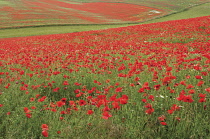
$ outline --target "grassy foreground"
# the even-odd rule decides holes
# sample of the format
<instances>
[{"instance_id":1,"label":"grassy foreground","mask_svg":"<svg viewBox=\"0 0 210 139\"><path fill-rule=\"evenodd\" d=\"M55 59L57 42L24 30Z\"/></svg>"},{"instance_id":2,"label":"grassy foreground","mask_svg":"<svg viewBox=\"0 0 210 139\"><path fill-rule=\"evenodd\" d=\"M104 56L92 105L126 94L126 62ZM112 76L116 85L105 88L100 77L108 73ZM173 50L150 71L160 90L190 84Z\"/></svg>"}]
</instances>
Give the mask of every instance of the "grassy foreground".
<instances>
[{"instance_id":1,"label":"grassy foreground","mask_svg":"<svg viewBox=\"0 0 210 139\"><path fill-rule=\"evenodd\" d=\"M0 38L20 37L27 36L43 35L50 34L58 34L63 33L78 32L92 30L98 30L103 29L120 27L132 25L138 25L136 24L120 24L116 25L90 25L66 26L57 26L37 27L26 28L8 29L1 29L0 32ZM206 3L189 9L181 12L172 14L158 19L154 19L140 24L151 23L167 21L172 20L184 19L202 16L206 16L209 15L210 11L210 3Z\"/></svg>"}]
</instances>

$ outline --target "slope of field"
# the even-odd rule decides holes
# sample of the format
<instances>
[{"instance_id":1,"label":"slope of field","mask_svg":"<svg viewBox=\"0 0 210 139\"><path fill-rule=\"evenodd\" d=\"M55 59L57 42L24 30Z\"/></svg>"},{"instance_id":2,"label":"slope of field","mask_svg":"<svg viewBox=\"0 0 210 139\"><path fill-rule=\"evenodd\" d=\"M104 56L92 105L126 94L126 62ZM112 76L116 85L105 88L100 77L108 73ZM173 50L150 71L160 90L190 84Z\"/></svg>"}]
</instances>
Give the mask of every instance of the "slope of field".
<instances>
[{"instance_id":1,"label":"slope of field","mask_svg":"<svg viewBox=\"0 0 210 139\"><path fill-rule=\"evenodd\" d=\"M209 0L178 0L174 1L176 0L70 0L73 2L77 2L75 3L81 2L85 3L86 2L111 2L126 3L130 3L134 4L143 5L150 7L154 7L156 8L165 10L169 12L176 12L186 8L187 7L195 6L196 5L202 3L209 2ZM67 1L65 0L59 0L62 1Z\"/></svg>"},{"instance_id":2,"label":"slope of field","mask_svg":"<svg viewBox=\"0 0 210 139\"><path fill-rule=\"evenodd\" d=\"M120 27L132 25L136 25L134 24L109 24L107 25L56 25L48 26L30 27L26 28L4 29L0 29L0 38L19 37L26 36L43 35L52 34L67 33L84 31L93 30L98 30L103 29ZM174 14L170 14L170 15L155 19L140 23L143 24L148 23L161 22L170 20L174 20L191 18L210 15L210 3L206 3L196 6L192 7L187 10Z\"/></svg>"},{"instance_id":3,"label":"slope of field","mask_svg":"<svg viewBox=\"0 0 210 139\"><path fill-rule=\"evenodd\" d=\"M62 24L99 24L122 23L127 23L140 22L144 21L165 15L174 12L180 11L188 7L190 7L203 3L210 1L208 0L189 0L186 2L181 2L164 0L160 2L156 0L155 1L145 0L147 1L139 0L141 1L133 0L129 1L125 0L115 1L103 1L99 0L85 1L51 0L17 0L13 1L11 0L7 1L1 0L0 3L0 28L20 27L25 26L43 25Z\"/></svg>"},{"instance_id":4,"label":"slope of field","mask_svg":"<svg viewBox=\"0 0 210 139\"><path fill-rule=\"evenodd\" d=\"M65 2L57 0L37 0L35 1L25 0L14 1L13 6L1 6L0 10L2 14L1 13L0 20L1 20L0 27L3 28L10 27L27 26L47 24L97 24L116 23L135 22L139 22L155 16L165 15L165 12L160 9L156 9L144 6L137 5L125 3L107 3L103 2L87 3L77 3Z\"/></svg>"},{"instance_id":5,"label":"slope of field","mask_svg":"<svg viewBox=\"0 0 210 139\"><path fill-rule=\"evenodd\" d=\"M42 138L46 137L53 138L123 138L127 139L144 138L178 138L207 139L210 135L209 113L210 109L210 20L210 16L196 18L133 26L97 31L90 31L73 33L27 37L0 39L0 137L7 139L20 138Z\"/></svg>"}]
</instances>

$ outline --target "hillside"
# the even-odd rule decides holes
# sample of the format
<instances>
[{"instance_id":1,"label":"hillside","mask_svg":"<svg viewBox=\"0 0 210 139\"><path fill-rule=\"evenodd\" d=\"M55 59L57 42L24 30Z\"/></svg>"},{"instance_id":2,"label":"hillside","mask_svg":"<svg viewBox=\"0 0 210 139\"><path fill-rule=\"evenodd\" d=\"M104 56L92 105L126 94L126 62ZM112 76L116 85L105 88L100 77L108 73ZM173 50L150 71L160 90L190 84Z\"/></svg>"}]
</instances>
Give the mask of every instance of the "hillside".
<instances>
[{"instance_id":1,"label":"hillside","mask_svg":"<svg viewBox=\"0 0 210 139\"><path fill-rule=\"evenodd\" d=\"M107 138L113 139L118 138L128 139L143 138L167 138L174 139L178 138L207 139L210 135L209 115L210 105L210 16L170 21L95 31L89 31L61 34L21 37L0 39L0 137L9 139L22 138L32 138L34 139L48 137L57 139L64 138L96 138L100 139Z\"/></svg>"},{"instance_id":2,"label":"hillside","mask_svg":"<svg viewBox=\"0 0 210 139\"><path fill-rule=\"evenodd\" d=\"M49 25L72 24L97 24L130 23L136 23L159 17L176 12L182 11L186 8L195 6L202 3L209 2L209 0L189 0L182 2L165 0L161 1L155 0L120 0L116 1L106 0L92 0L88 1L82 0L73 1L63 0L26 0L17 0L13 1L11 0L7 1L3 0L0 0L0 28L21 27L32 26Z\"/></svg>"}]
</instances>

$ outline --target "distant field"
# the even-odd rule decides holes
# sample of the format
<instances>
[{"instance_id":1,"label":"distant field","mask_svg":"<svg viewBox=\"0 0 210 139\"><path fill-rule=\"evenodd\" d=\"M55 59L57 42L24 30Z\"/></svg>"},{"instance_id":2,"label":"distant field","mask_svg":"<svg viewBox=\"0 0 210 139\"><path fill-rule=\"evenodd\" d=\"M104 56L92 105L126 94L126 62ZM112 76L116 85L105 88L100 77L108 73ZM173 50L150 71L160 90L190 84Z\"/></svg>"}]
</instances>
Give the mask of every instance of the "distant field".
<instances>
[{"instance_id":1,"label":"distant field","mask_svg":"<svg viewBox=\"0 0 210 139\"><path fill-rule=\"evenodd\" d=\"M146 21L155 18L163 16L171 13L180 11L188 7L191 7L203 3L210 1L208 0L190 0L182 1L156 0L87 0L74 0L70 1L66 0L50 0L14 0L16 1L8 0L0 0L0 28L20 27L27 26L51 25L58 24L99 24L122 23L134 23Z\"/></svg>"},{"instance_id":2,"label":"distant field","mask_svg":"<svg viewBox=\"0 0 210 139\"><path fill-rule=\"evenodd\" d=\"M43 35L50 34L56 34L65 33L76 32L92 30L97 30L111 28L115 28L119 27L133 25L137 25L135 24L118 24L114 25L108 24L110 25L82 25L74 26L56 26L36 27L25 28L9 29L0 29L0 38L20 37L25 36ZM171 20L183 19L196 17L210 15L210 3L206 3L189 9L178 13L169 15L158 19L154 19L143 23L148 23L161 22Z\"/></svg>"},{"instance_id":3,"label":"distant field","mask_svg":"<svg viewBox=\"0 0 210 139\"><path fill-rule=\"evenodd\" d=\"M156 8L161 9L167 10L169 12L173 12L180 11L180 10L185 8L188 7L194 6L201 3L209 2L209 0L181 0L183 1L179 0L70 0L73 2L119 2L130 3L134 4L143 5ZM65 0L59 0L62 1L67 1Z\"/></svg>"},{"instance_id":4,"label":"distant field","mask_svg":"<svg viewBox=\"0 0 210 139\"><path fill-rule=\"evenodd\" d=\"M53 0L47 1L49 0L37 0L33 1L29 0L17 0L12 3L8 3L8 1L5 5L3 0L3 6L0 7L1 14L0 21L1 19L0 28L18 27L25 26L41 25L60 24L102 24L117 23L140 22L155 17L164 15L168 14L163 10L154 8L146 6L139 5L126 3L94 2L84 3L80 3L65 1Z\"/></svg>"}]
</instances>

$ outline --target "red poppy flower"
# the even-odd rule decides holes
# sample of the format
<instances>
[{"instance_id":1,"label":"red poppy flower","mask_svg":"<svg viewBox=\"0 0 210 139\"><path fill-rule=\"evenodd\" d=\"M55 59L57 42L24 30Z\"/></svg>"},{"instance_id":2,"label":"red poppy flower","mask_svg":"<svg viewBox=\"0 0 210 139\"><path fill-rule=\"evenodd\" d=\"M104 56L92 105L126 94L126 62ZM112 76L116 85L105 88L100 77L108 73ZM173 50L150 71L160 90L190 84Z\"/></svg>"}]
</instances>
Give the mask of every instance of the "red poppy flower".
<instances>
[{"instance_id":1,"label":"red poppy flower","mask_svg":"<svg viewBox=\"0 0 210 139\"><path fill-rule=\"evenodd\" d=\"M171 110L175 111L180 110L180 107L175 104L173 104L171 108Z\"/></svg>"},{"instance_id":2,"label":"red poppy flower","mask_svg":"<svg viewBox=\"0 0 210 139\"><path fill-rule=\"evenodd\" d=\"M166 85L170 83L171 82L171 78L168 76L167 76L162 79L163 85Z\"/></svg>"},{"instance_id":3,"label":"red poppy flower","mask_svg":"<svg viewBox=\"0 0 210 139\"><path fill-rule=\"evenodd\" d=\"M115 89L115 92L122 92L122 87L119 87Z\"/></svg>"},{"instance_id":4,"label":"red poppy flower","mask_svg":"<svg viewBox=\"0 0 210 139\"><path fill-rule=\"evenodd\" d=\"M47 124L42 124L41 126L42 130L48 130L49 129Z\"/></svg>"},{"instance_id":5,"label":"red poppy flower","mask_svg":"<svg viewBox=\"0 0 210 139\"><path fill-rule=\"evenodd\" d=\"M161 121L165 121L166 117L163 115L157 118L159 119L157 120Z\"/></svg>"},{"instance_id":6,"label":"red poppy flower","mask_svg":"<svg viewBox=\"0 0 210 139\"><path fill-rule=\"evenodd\" d=\"M148 101L145 99L140 100L145 103Z\"/></svg>"},{"instance_id":7,"label":"red poppy flower","mask_svg":"<svg viewBox=\"0 0 210 139\"><path fill-rule=\"evenodd\" d=\"M131 87L135 87L135 84L134 83L130 83L130 84Z\"/></svg>"},{"instance_id":8,"label":"red poppy flower","mask_svg":"<svg viewBox=\"0 0 210 139\"><path fill-rule=\"evenodd\" d=\"M55 87L57 88L53 89L53 92L58 92L60 88L59 87Z\"/></svg>"},{"instance_id":9,"label":"red poppy flower","mask_svg":"<svg viewBox=\"0 0 210 139\"><path fill-rule=\"evenodd\" d=\"M56 71L55 71L51 74L57 75L61 73L62 72Z\"/></svg>"},{"instance_id":10,"label":"red poppy flower","mask_svg":"<svg viewBox=\"0 0 210 139\"><path fill-rule=\"evenodd\" d=\"M21 91L26 90L28 90L26 87L22 86L20 88Z\"/></svg>"},{"instance_id":11,"label":"red poppy flower","mask_svg":"<svg viewBox=\"0 0 210 139\"><path fill-rule=\"evenodd\" d=\"M145 113L150 115L151 114L154 112L154 108L150 108L146 110L145 109Z\"/></svg>"},{"instance_id":12,"label":"red poppy flower","mask_svg":"<svg viewBox=\"0 0 210 139\"><path fill-rule=\"evenodd\" d=\"M120 98L120 104L127 104L128 103L128 99L122 98Z\"/></svg>"},{"instance_id":13,"label":"red poppy flower","mask_svg":"<svg viewBox=\"0 0 210 139\"><path fill-rule=\"evenodd\" d=\"M201 72L202 75L207 76L209 74L206 72Z\"/></svg>"},{"instance_id":14,"label":"red poppy flower","mask_svg":"<svg viewBox=\"0 0 210 139\"><path fill-rule=\"evenodd\" d=\"M208 88L206 88L205 91L208 91L206 92L210 93L210 87Z\"/></svg>"},{"instance_id":15,"label":"red poppy flower","mask_svg":"<svg viewBox=\"0 0 210 139\"><path fill-rule=\"evenodd\" d=\"M24 112L26 113L30 113L31 111L26 107L24 107Z\"/></svg>"},{"instance_id":16,"label":"red poppy flower","mask_svg":"<svg viewBox=\"0 0 210 139\"><path fill-rule=\"evenodd\" d=\"M23 75L25 73L23 69L22 71L19 72L20 75Z\"/></svg>"},{"instance_id":17,"label":"red poppy flower","mask_svg":"<svg viewBox=\"0 0 210 139\"><path fill-rule=\"evenodd\" d=\"M149 84L150 83L146 82L142 85L142 89L143 88L147 90L150 90L151 88L150 89Z\"/></svg>"},{"instance_id":18,"label":"red poppy flower","mask_svg":"<svg viewBox=\"0 0 210 139\"><path fill-rule=\"evenodd\" d=\"M82 100L79 100L79 105L82 106L86 105L86 101Z\"/></svg>"},{"instance_id":19,"label":"red poppy flower","mask_svg":"<svg viewBox=\"0 0 210 139\"><path fill-rule=\"evenodd\" d=\"M45 101L46 97L46 96L41 97L43 98L38 99L38 102L42 102Z\"/></svg>"},{"instance_id":20,"label":"red poppy flower","mask_svg":"<svg viewBox=\"0 0 210 139\"><path fill-rule=\"evenodd\" d=\"M109 119L107 118L112 117L111 113L110 115L108 111L104 111L102 115L103 115L102 118L105 119Z\"/></svg>"},{"instance_id":21,"label":"red poppy flower","mask_svg":"<svg viewBox=\"0 0 210 139\"><path fill-rule=\"evenodd\" d=\"M56 103L58 107L61 107L66 104L62 101L59 101L57 102Z\"/></svg>"},{"instance_id":22,"label":"red poppy flower","mask_svg":"<svg viewBox=\"0 0 210 139\"><path fill-rule=\"evenodd\" d=\"M115 86L118 86L119 85L118 81L116 84L115 82Z\"/></svg>"},{"instance_id":23,"label":"red poppy flower","mask_svg":"<svg viewBox=\"0 0 210 139\"><path fill-rule=\"evenodd\" d=\"M167 112L170 114L171 114L175 111L173 110L168 110Z\"/></svg>"},{"instance_id":24,"label":"red poppy flower","mask_svg":"<svg viewBox=\"0 0 210 139\"><path fill-rule=\"evenodd\" d=\"M44 131L43 129L42 134L44 137L48 137L48 133L45 129Z\"/></svg>"},{"instance_id":25,"label":"red poppy flower","mask_svg":"<svg viewBox=\"0 0 210 139\"><path fill-rule=\"evenodd\" d=\"M152 108L152 105L149 103L148 103L143 107L148 108Z\"/></svg>"},{"instance_id":26,"label":"red poppy flower","mask_svg":"<svg viewBox=\"0 0 210 139\"><path fill-rule=\"evenodd\" d=\"M107 106L106 106L101 110L104 111L110 111L111 109Z\"/></svg>"},{"instance_id":27,"label":"red poppy flower","mask_svg":"<svg viewBox=\"0 0 210 139\"><path fill-rule=\"evenodd\" d=\"M135 81L139 81L140 79L141 78L137 77L133 80Z\"/></svg>"},{"instance_id":28,"label":"red poppy flower","mask_svg":"<svg viewBox=\"0 0 210 139\"><path fill-rule=\"evenodd\" d=\"M196 92L194 91L196 90L192 89L188 91L190 95L191 94L194 94Z\"/></svg>"},{"instance_id":29,"label":"red poppy flower","mask_svg":"<svg viewBox=\"0 0 210 139\"><path fill-rule=\"evenodd\" d=\"M153 102L154 100L154 96L153 95L149 95L148 99L152 100Z\"/></svg>"},{"instance_id":30,"label":"red poppy flower","mask_svg":"<svg viewBox=\"0 0 210 139\"><path fill-rule=\"evenodd\" d=\"M205 102L206 102L206 98L200 98L199 101L200 103Z\"/></svg>"},{"instance_id":31,"label":"red poppy flower","mask_svg":"<svg viewBox=\"0 0 210 139\"><path fill-rule=\"evenodd\" d=\"M144 88L140 88L138 92L141 93L145 92L144 91Z\"/></svg>"},{"instance_id":32,"label":"red poppy flower","mask_svg":"<svg viewBox=\"0 0 210 139\"><path fill-rule=\"evenodd\" d=\"M76 103L73 101L69 101L69 105L72 106L76 106Z\"/></svg>"},{"instance_id":33,"label":"red poppy flower","mask_svg":"<svg viewBox=\"0 0 210 139\"><path fill-rule=\"evenodd\" d=\"M167 123L166 122L162 122L159 124L163 125L167 125Z\"/></svg>"},{"instance_id":34,"label":"red poppy flower","mask_svg":"<svg viewBox=\"0 0 210 139\"><path fill-rule=\"evenodd\" d=\"M202 80L198 82L197 85L198 86L202 86L204 84L204 80L203 82Z\"/></svg>"},{"instance_id":35,"label":"red poppy flower","mask_svg":"<svg viewBox=\"0 0 210 139\"><path fill-rule=\"evenodd\" d=\"M179 97L175 98L179 101L182 101L184 99L184 95L182 94L180 94Z\"/></svg>"},{"instance_id":36,"label":"red poppy flower","mask_svg":"<svg viewBox=\"0 0 210 139\"><path fill-rule=\"evenodd\" d=\"M63 84L64 85L69 85L68 81L64 81Z\"/></svg>"},{"instance_id":37,"label":"red poppy flower","mask_svg":"<svg viewBox=\"0 0 210 139\"><path fill-rule=\"evenodd\" d=\"M52 112L56 112L58 110L54 109L51 109Z\"/></svg>"},{"instance_id":38,"label":"red poppy flower","mask_svg":"<svg viewBox=\"0 0 210 139\"><path fill-rule=\"evenodd\" d=\"M32 116L32 114L27 113L26 116L27 118L31 118Z\"/></svg>"},{"instance_id":39,"label":"red poppy flower","mask_svg":"<svg viewBox=\"0 0 210 139\"><path fill-rule=\"evenodd\" d=\"M88 115L92 115L94 112L92 110L88 110L87 113Z\"/></svg>"},{"instance_id":40,"label":"red poppy flower","mask_svg":"<svg viewBox=\"0 0 210 139\"><path fill-rule=\"evenodd\" d=\"M74 84L74 85L79 86L82 84L77 82L75 83Z\"/></svg>"},{"instance_id":41,"label":"red poppy flower","mask_svg":"<svg viewBox=\"0 0 210 139\"><path fill-rule=\"evenodd\" d=\"M190 89L195 87L191 84L190 84L185 88Z\"/></svg>"},{"instance_id":42,"label":"red poppy flower","mask_svg":"<svg viewBox=\"0 0 210 139\"><path fill-rule=\"evenodd\" d=\"M65 111L61 111L60 114L67 114L67 112Z\"/></svg>"},{"instance_id":43,"label":"red poppy flower","mask_svg":"<svg viewBox=\"0 0 210 139\"><path fill-rule=\"evenodd\" d=\"M36 94L36 98L39 98L41 95L40 94Z\"/></svg>"},{"instance_id":44,"label":"red poppy flower","mask_svg":"<svg viewBox=\"0 0 210 139\"><path fill-rule=\"evenodd\" d=\"M203 79L203 77L199 75L196 75L195 78L198 79Z\"/></svg>"},{"instance_id":45,"label":"red poppy flower","mask_svg":"<svg viewBox=\"0 0 210 139\"><path fill-rule=\"evenodd\" d=\"M158 85L154 85L154 89L157 90L159 90L161 86L159 83Z\"/></svg>"},{"instance_id":46,"label":"red poppy flower","mask_svg":"<svg viewBox=\"0 0 210 139\"><path fill-rule=\"evenodd\" d=\"M66 103L67 98L61 98L61 101L64 103Z\"/></svg>"},{"instance_id":47,"label":"red poppy flower","mask_svg":"<svg viewBox=\"0 0 210 139\"><path fill-rule=\"evenodd\" d=\"M171 93L175 93L175 90L171 89L170 92Z\"/></svg>"},{"instance_id":48,"label":"red poppy flower","mask_svg":"<svg viewBox=\"0 0 210 139\"><path fill-rule=\"evenodd\" d=\"M193 68L196 70L202 70L202 67L198 65L195 65Z\"/></svg>"},{"instance_id":49,"label":"red poppy flower","mask_svg":"<svg viewBox=\"0 0 210 139\"><path fill-rule=\"evenodd\" d=\"M193 100L191 95L186 95L188 96L184 96L183 101L186 102L192 103L194 100Z\"/></svg>"},{"instance_id":50,"label":"red poppy flower","mask_svg":"<svg viewBox=\"0 0 210 139\"><path fill-rule=\"evenodd\" d=\"M206 96L206 94L199 93L198 96L198 97L205 98Z\"/></svg>"},{"instance_id":51,"label":"red poppy flower","mask_svg":"<svg viewBox=\"0 0 210 139\"><path fill-rule=\"evenodd\" d=\"M186 81L181 81L180 84L186 86Z\"/></svg>"},{"instance_id":52,"label":"red poppy flower","mask_svg":"<svg viewBox=\"0 0 210 139\"><path fill-rule=\"evenodd\" d=\"M112 103L113 109L120 109L119 103L118 102L114 102Z\"/></svg>"},{"instance_id":53,"label":"red poppy flower","mask_svg":"<svg viewBox=\"0 0 210 139\"><path fill-rule=\"evenodd\" d=\"M168 67L167 66L166 71L171 71L172 69L172 67Z\"/></svg>"},{"instance_id":54,"label":"red poppy flower","mask_svg":"<svg viewBox=\"0 0 210 139\"><path fill-rule=\"evenodd\" d=\"M36 109L36 107L34 106L32 106L31 109Z\"/></svg>"}]
</instances>

